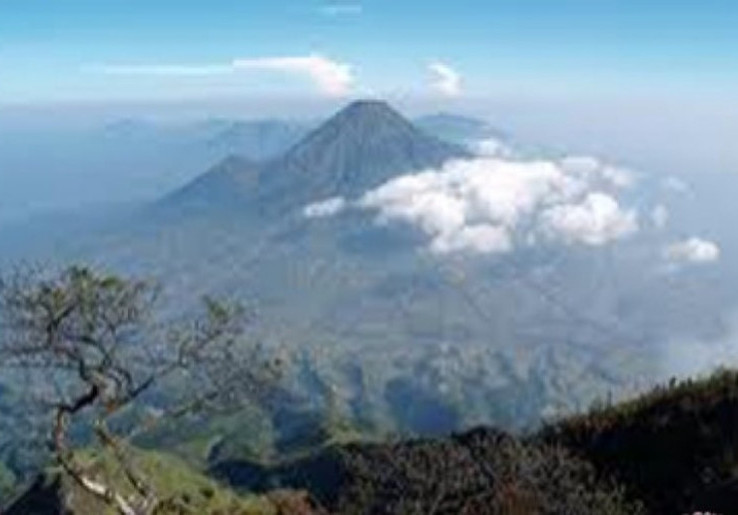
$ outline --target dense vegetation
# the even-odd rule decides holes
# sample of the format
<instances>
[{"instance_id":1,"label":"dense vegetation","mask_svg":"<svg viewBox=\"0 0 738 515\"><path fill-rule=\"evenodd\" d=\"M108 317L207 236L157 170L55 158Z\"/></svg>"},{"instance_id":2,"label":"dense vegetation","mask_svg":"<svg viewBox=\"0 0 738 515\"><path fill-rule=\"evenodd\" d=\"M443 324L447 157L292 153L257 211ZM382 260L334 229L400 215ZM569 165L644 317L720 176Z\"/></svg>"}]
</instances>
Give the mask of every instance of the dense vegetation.
<instances>
[{"instance_id":1,"label":"dense vegetation","mask_svg":"<svg viewBox=\"0 0 738 515\"><path fill-rule=\"evenodd\" d=\"M720 513L734 513L738 502L738 372L724 371L702 381L690 380L657 389L634 400L568 419L543 431L541 436L544 441L560 443L595 465L602 475L613 477L628 488L630 495L643 500L651 513L675 513L708 509Z\"/></svg>"},{"instance_id":2,"label":"dense vegetation","mask_svg":"<svg viewBox=\"0 0 738 515\"><path fill-rule=\"evenodd\" d=\"M691 513L697 511L732 514L738 501L738 372L724 371L705 379L671 383L638 398L565 419L527 437L517 438L493 429L479 429L447 438L380 444L354 444L331 447L299 461L268 467L245 461L226 461L213 468L213 473L246 490L266 491L277 486L307 489L326 506L341 513L469 513Z\"/></svg>"},{"instance_id":3,"label":"dense vegetation","mask_svg":"<svg viewBox=\"0 0 738 515\"><path fill-rule=\"evenodd\" d=\"M275 487L306 488L330 513L472 514L523 513L558 514L635 514L642 513L639 503L630 503L614 483L598 480L592 466L557 447L527 443L494 429L480 429L447 438L418 440L386 444L354 444L330 448L304 460L268 469L247 463L225 462L214 468L213 473L246 490L266 491Z\"/></svg>"}]
</instances>

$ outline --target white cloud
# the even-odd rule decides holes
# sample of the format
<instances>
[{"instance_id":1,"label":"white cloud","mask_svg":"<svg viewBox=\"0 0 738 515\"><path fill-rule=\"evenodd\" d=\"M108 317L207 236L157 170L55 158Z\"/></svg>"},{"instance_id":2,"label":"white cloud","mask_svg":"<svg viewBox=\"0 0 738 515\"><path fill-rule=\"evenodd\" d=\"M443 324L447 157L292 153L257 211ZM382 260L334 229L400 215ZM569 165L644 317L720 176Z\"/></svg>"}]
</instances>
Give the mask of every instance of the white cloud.
<instances>
[{"instance_id":1,"label":"white cloud","mask_svg":"<svg viewBox=\"0 0 738 515\"><path fill-rule=\"evenodd\" d=\"M332 3L324 5L319 8L319 12L327 16L345 16L362 14L363 10L363 6L358 3Z\"/></svg>"},{"instance_id":2,"label":"white cloud","mask_svg":"<svg viewBox=\"0 0 738 515\"><path fill-rule=\"evenodd\" d=\"M579 203L553 206L545 211L542 216L545 231L554 238L560 238L569 243L580 243L593 246L598 246L616 240L633 233L638 229L637 216L634 211L623 211L616 200L612 196L599 192L591 192Z\"/></svg>"},{"instance_id":3,"label":"white cloud","mask_svg":"<svg viewBox=\"0 0 738 515\"><path fill-rule=\"evenodd\" d=\"M696 264L705 264L714 262L720 259L721 251L718 245L714 242L697 237L691 237L691 238L671 244L664 249L664 258L675 264L695 263Z\"/></svg>"},{"instance_id":4,"label":"white cloud","mask_svg":"<svg viewBox=\"0 0 738 515\"><path fill-rule=\"evenodd\" d=\"M560 165L566 172L594 180L600 181L603 185L615 187L620 189L631 187L635 182L635 177L633 173L626 169L606 164L594 157L588 156L567 156L560 160Z\"/></svg>"},{"instance_id":5,"label":"white cloud","mask_svg":"<svg viewBox=\"0 0 738 515\"><path fill-rule=\"evenodd\" d=\"M438 61L428 64L428 70L434 75L434 80L432 84L433 89L444 96L452 97L456 97L460 95L462 91L462 79L460 74L449 65Z\"/></svg>"},{"instance_id":6,"label":"white cloud","mask_svg":"<svg viewBox=\"0 0 738 515\"><path fill-rule=\"evenodd\" d=\"M320 218L333 216L341 212L346 206L346 200L340 197L333 197L325 200L307 205L303 210L303 215L308 218Z\"/></svg>"},{"instance_id":7,"label":"white cloud","mask_svg":"<svg viewBox=\"0 0 738 515\"><path fill-rule=\"evenodd\" d=\"M202 76L225 75L249 71L274 71L304 77L312 81L321 93L330 96L343 96L350 93L355 83L351 65L330 59L318 54L303 56L269 57L236 59L229 63L223 64L179 65L107 65L91 67L90 70L108 75L193 77Z\"/></svg>"},{"instance_id":8,"label":"white cloud","mask_svg":"<svg viewBox=\"0 0 738 515\"><path fill-rule=\"evenodd\" d=\"M403 223L414 227L427 236L429 251L440 254L463 252L490 254L511 252L518 244L529 245L544 238L568 244L603 245L626 236L637 230L637 213L622 209L615 197L617 187L613 186L609 193L599 189L603 180L601 170L607 165L591 163L586 174L572 172L557 161L519 161L481 156L475 159L449 161L439 169L431 169L394 178L354 200L332 199L308 206L303 213L307 216L331 216L344 209L358 209L374 213L377 224Z\"/></svg>"},{"instance_id":9,"label":"white cloud","mask_svg":"<svg viewBox=\"0 0 738 515\"><path fill-rule=\"evenodd\" d=\"M455 252L466 251L483 254L494 253L506 253L513 249L513 242L510 233L503 227L487 224L480 224L460 227L458 231L441 234L432 241L430 248L433 253L444 254Z\"/></svg>"},{"instance_id":10,"label":"white cloud","mask_svg":"<svg viewBox=\"0 0 738 515\"><path fill-rule=\"evenodd\" d=\"M493 157L507 157L511 155L511 149L502 141L496 138L488 138L472 142L469 146L472 152L480 156Z\"/></svg>"},{"instance_id":11,"label":"white cloud","mask_svg":"<svg viewBox=\"0 0 738 515\"><path fill-rule=\"evenodd\" d=\"M329 59L319 54L312 54L307 56L289 57L276 57L245 59L238 59L233 62L235 70L258 70L275 71L305 76L312 80L321 92L330 96L343 96L349 94L355 82L351 65Z\"/></svg>"}]
</instances>

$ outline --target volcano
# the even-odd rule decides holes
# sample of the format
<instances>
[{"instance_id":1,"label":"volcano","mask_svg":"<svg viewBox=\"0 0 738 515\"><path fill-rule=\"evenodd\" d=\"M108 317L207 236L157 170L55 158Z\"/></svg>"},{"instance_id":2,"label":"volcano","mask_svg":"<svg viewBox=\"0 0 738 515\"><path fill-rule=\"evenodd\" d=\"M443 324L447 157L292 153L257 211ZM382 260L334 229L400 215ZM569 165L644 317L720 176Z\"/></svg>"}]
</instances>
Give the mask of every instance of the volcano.
<instances>
[{"instance_id":1,"label":"volcano","mask_svg":"<svg viewBox=\"0 0 738 515\"><path fill-rule=\"evenodd\" d=\"M335 196L356 196L398 175L439 166L449 159L469 156L463 147L442 141L420 130L385 102L372 100L362 100L350 104L306 136L282 155L269 161L258 163L235 157L229 157L164 200L169 205L212 207L235 206L267 216L274 216L303 207L307 203Z\"/></svg>"}]
</instances>

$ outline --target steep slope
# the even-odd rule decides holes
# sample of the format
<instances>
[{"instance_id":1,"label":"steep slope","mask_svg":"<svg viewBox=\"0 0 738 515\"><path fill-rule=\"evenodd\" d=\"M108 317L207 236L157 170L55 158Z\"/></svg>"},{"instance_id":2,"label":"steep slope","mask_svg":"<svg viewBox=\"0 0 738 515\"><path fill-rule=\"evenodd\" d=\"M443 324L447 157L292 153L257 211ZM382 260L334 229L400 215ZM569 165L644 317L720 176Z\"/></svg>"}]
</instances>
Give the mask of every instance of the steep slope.
<instances>
[{"instance_id":1,"label":"steep slope","mask_svg":"<svg viewBox=\"0 0 738 515\"><path fill-rule=\"evenodd\" d=\"M196 212L207 214L208 210L235 209L248 207L249 192L253 191L256 185L260 165L242 157L231 155L188 184L163 198L154 206L154 210Z\"/></svg>"},{"instance_id":2,"label":"steep slope","mask_svg":"<svg viewBox=\"0 0 738 515\"><path fill-rule=\"evenodd\" d=\"M627 487L632 496L642 499L651 513L690 513L694 512L735 513L738 501L738 371L724 371L701 381L687 381L658 389L637 399L566 420L543 430L541 438L545 441L563 445L594 464L602 475L612 476Z\"/></svg>"}]
</instances>

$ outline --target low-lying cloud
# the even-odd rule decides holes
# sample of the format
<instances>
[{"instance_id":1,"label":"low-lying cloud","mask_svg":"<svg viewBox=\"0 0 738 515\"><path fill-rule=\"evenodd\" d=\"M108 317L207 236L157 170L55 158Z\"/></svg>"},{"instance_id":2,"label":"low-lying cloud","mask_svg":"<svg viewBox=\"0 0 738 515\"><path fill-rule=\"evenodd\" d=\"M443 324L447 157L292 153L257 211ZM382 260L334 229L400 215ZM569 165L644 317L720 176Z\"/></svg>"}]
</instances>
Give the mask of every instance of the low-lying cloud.
<instances>
[{"instance_id":1,"label":"low-lying cloud","mask_svg":"<svg viewBox=\"0 0 738 515\"><path fill-rule=\"evenodd\" d=\"M304 213L309 216L325 215L332 216L344 209L358 209L373 213L377 224L399 223L412 226L428 237L428 250L440 254L463 252L489 254L509 252L520 246L546 242L599 246L627 237L638 230L638 213L621 205L617 194L632 183L632 173L604 164L594 158L575 158L529 161L485 157L448 161L443 167L397 177L351 201L331 199L308 206Z\"/></svg>"}]
</instances>

